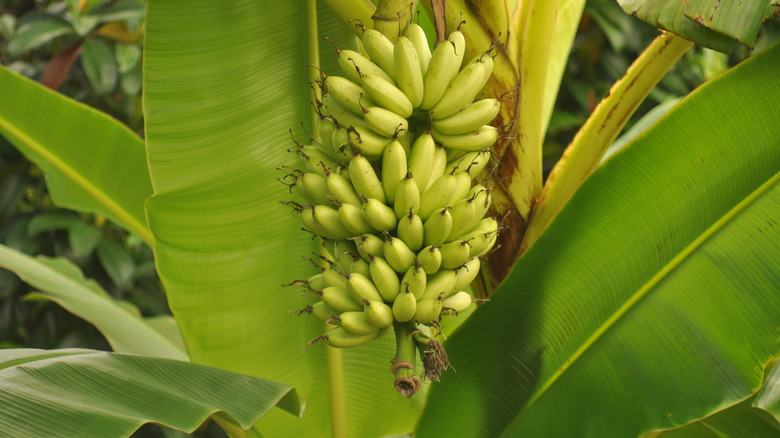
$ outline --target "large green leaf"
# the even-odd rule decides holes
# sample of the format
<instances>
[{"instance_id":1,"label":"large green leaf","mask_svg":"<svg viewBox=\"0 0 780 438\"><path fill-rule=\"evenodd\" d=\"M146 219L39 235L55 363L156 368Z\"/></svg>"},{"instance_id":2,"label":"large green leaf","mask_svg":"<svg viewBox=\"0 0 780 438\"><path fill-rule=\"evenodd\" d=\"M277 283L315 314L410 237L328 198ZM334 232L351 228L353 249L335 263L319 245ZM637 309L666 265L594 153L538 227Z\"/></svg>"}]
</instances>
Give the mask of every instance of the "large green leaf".
<instances>
[{"instance_id":1,"label":"large green leaf","mask_svg":"<svg viewBox=\"0 0 780 438\"><path fill-rule=\"evenodd\" d=\"M124 125L106 115L0 67L0 135L4 136L29 159L45 172L51 197L59 206L85 212L102 214L151 243L151 235L147 227L142 203L152 192L142 140Z\"/></svg>"},{"instance_id":2,"label":"large green leaf","mask_svg":"<svg viewBox=\"0 0 780 438\"><path fill-rule=\"evenodd\" d=\"M260 418L277 406L295 415L300 415L302 406L294 389L275 382L181 361L89 350L57 350L12 349L0 351L0 435L10 437L126 437L143 424L153 422L191 433L211 415L216 413L226 420L248 429Z\"/></svg>"},{"instance_id":3,"label":"large green leaf","mask_svg":"<svg viewBox=\"0 0 780 438\"><path fill-rule=\"evenodd\" d=\"M780 347L777 331L780 309L780 122L774 90L780 88L780 45L776 45L694 92L628 147L609 160L584 183L489 302L456 331L447 347L458 374L447 374L431 393L418 431L420 436L626 437L686 424L744 399L760 388L763 368Z\"/></svg>"},{"instance_id":4,"label":"large green leaf","mask_svg":"<svg viewBox=\"0 0 780 438\"><path fill-rule=\"evenodd\" d=\"M641 438L742 438L746 437L755 438L775 438L780 435L780 426L774 418L766 412L751 406L754 398L752 397L743 402L691 424L675 429L658 433L647 434Z\"/></svg>"},{"instance_id":5,"label":"large green leaf","mask_svg":"<svg viewBox=\"0 0 780 438\"><path fill-rule=\"evenodd\" d=\"M115 351L121 352L145 354L159 357L177 359L186 359L187 355L183 350L152 326L146 323L137 310L131 312L129 303L117 301L108 294L94 281L85 279L79 268L65 259L53 259L46 257L33 258L0 244L0 267L13 271L23 280L40 291L41 295L56 302L72 313L92 323L107 339Z\"/></svg>"},{"instance_id":6,"label":"large green leaf","mask_svg":"<svg viewBox=\"0 0 780 438\"><path fill-rule=\"evenodd\" d=\"M780 423L780 367L776 364L768 374L766 381L761 390L757 395L756 399L753 405L757 407L765 410L771 414Z\"/></svg>"},{"instance_id":7,"label":"large green leaf","mask_svg":"<svg viewBox=\"0 0 780 438\"><path fill-rule=\"evenodd\" d=\"M239 1L227 5L209 0L189 1L186 7L173 0L149 1L144 66L145 111L150 169L156 194L146 203L151 228L154 232L156 263L192 361L292 384L307 398L307 412L302 421L271 413L258 427L267 436L330 436L333 416L337 420L332 433L360 437L410 431L422 398L411 402L394 392L389 361L394 355L392 335L367 346L347 351L328 351L321 343L303 351L307 342L323 333L322 325L314 317L288 314L313 300L282 284L314 274L301 258L314 248L310 236L300 231L301 220L277 202L292 196L276 179L281 174L276 167L293 164L297 157L284 151L294 146L287 131L291 127L302 140L299 122L310 119L304 3ZM321 36L351 31L344 23L333 20L322 23Z\"/></svg>"}]
</instances>

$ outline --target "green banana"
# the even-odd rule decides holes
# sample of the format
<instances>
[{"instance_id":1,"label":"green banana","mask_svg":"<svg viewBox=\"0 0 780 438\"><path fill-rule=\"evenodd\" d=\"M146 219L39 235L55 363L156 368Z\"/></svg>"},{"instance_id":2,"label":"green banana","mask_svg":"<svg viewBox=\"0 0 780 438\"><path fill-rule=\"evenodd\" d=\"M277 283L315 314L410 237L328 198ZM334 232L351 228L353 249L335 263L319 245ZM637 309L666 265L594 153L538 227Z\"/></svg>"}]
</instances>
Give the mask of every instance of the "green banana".
<instances>
[{"instance_id":1,"label":"green banana","mask_svg":"<svg viewBox=\"0 0 780 438\"><path fill-rule=\"evenodd\" d=\"M342 204L338 209L339 218L343 226L354 236L359 235L375 231L374 229L366 220L362 208L351 204Z\"/></svg>"},{"instance_id":2,"label":"green banana","mask_svg":"<svg viewBox=\"0 0 780 438\"><path fill-rule=\"evenodd\" d=\"M428 275L433 275L440 269L442 258L439 247L433 246L429 246L422 249L417 255L417 261Z\"/></svg>"},{"instance_id":3,"label":"green banana","mask_svg":"<svg viewBox=\"0 0 780 438\"><path fill-rule=\"evenodd\" d=\"M362 306L356 301L352 297L349 291L344 287L330 286L323 289L321 297L323 302L324 302L330 307L340 313L347 311L355 311L362 310Z\"/></svg>"},{"instance_id":4,"label":"green banana","mask_svg":"<svg viewBox=\"0 0 780 438\"><path fill-rule=\"evenodd\" d=\"M340 127L333 117L319 114L320 116L317 125L317 135L321 143L327 147L334 149L334 145L332 143L332 133Z\"/></svg>"},{"instance_id":5,"label":"green banana","mask_svg":"<svg viewBox=\"0 0 780 438\"><path fill-rule=\"evenodd\" d=\"M424 233L424 226L419 216L413 213L409 213L399 219L397 229L397 234L399 238L403 240L412 251L416 251L423 247Z\"/></svg>"},{"instance_id":6,"label":"green banana","mask_svg":"<svg viewBox=\"0 0 780 438\"><path fill-rule=\"evenodd\" d=\"M405 150L401 143L396 140L390 143L384 150L382 161L382 174L381 178L387 203L393 203L396 195L396 189L399 183L405 176L407 168L407 162Z\"/></svg>"},{"instance_id":7,"label":"green banana","mask_svg":"<svg viewBox=\"0 0 780 438\"><path fill-rule=\"evenodd\" d=\"M443 147L437 146L434 152L434 160L431 167L431 175L426 186L423 190L428 190L431 186L436 180L438 178L445 174L445 171L447 163L447 150Z\"/></svg>"},{"instance_id":8,"label":"green banana","mask_svg":"<svg viewBox=\"0 0 780 438\"><path fill-rule=\"evenodd\" d=\"M317 274L310 277L306 280L306 284L309 289L317 291L321 291L325 287L326 287L324 279L322 273Z\"/></svg>"},{"instance_id":9,"label":"green banana","mask_svg":"<svg viewBox=\"0 0 780 438\"><path fill-rule=\"evenodd\" d=\"M338 312L323 301L319 301L312 305L312 314L322 321L326 321L338 316Z\"/></svg>"},{"instance_id":10,"label":"green banana","mask_svg":"<svg viewBox=\"0 0 780 438\"><path fill-rule=\"evenodd\" d=\"M409 290L414 294L415 298L419 300L424 293L427 282L427 276L421 265L414 265L407 270L400 283L400 288L404 290Z\"/></svg>"},{"instance_id":11,"label":"green banana","mask_svg":"<svg viewBox=\"0 0 780 438\"><path fill-rule=\"evenodd\" d=\"M398 294L400 284L397 273L393 269L383 258L378 257L374 257L369 264L371 277L383 300L387 302L392 302Z\"/></svg>"},{"instance_id":12,"label":"green banana","mask_svg":"<svg viewBox=\"0 0 780 438\"><path fill-rule=\"evenodd\" d=\"M489 123L497 116L500 110L500 102L496 99L482 99L469 104L448 117L438 119L434 118L432 122L432 128L441 133L449 135L456 135L465 134L472 132Z\"/></svg>"},{"instance_id":13,"label":"green banana","mask_svg":"<svg viewBox=\"0 0 780 438\"><path fill-rule=\"evenodd\" d=\"M396 189L393 209L396 216L400 219L410 213L415 214L419 211L421 201L420 192L416 181L411 172L408 172L405 177L398 182Z\"/></svg>"},{"instance_id":14,"label":"green banana","mask_svg":"<svg viewBox=\"0 0 780 438\"><path fill-rule=\"evenodd\" d=\"M451 79L455 77L459 70L465 46L465 41L461 47L460 41L464 38L460 32L452 32L448 40L441 43L434 49L433 53L423 80L424 88L424 93L420 108L424 110L429 110L435 106L444 94Z\"/></svg>"},{"instance_id":15,"label":"green banana","mask_svg":"<svg viewBox=\"0 0 780 438\"><path fill-rule=\"evenodd\" d=\"M322 271L323 280L326 287L346 287L346 278L340 273L332 269L326 269Z\"/></svg>"},{"instance_id":16,"label":"green banana","mask_svg":"<svg viewBox=\"0 0 780 438\"><path fill-rule=\"evenodd\" d=\"M349 271L349 274L359 274L369 278L370 274L370 268L369 263L359 258L353 262Z\"/></svg>"},{"instance_id":17,"label":"green banana","mask_svg":"<svg viewBox=\"0 0 780 438\"><path fill-rule=\"evenodd\" d=\"M431 51L424 30L417 23L409 23L403 33L403 35L411 41L417 53L422 77L424 77L431 59Z\"/></svg>"},{"instance_id":18,"label":"green banana","mask_svg":"<svg viewBox=\"0 0 780 438\"><path fill-rule=\"evenodd\" d=\"M363 108L373 106L373 102L369 99L362 87L346 78L338 76L327 76L323 82L323 88L324 92L330 95L334 100L354 114L358 116L363 116Z\"/></svg>"},{"instance_id":19,"label":"green banana","mask_svg":"<svg viewBox=\"0 0 780 438\"><path fill-rule=\"evenodd\" d=\"M453 218L449 210L449 207L443 207L431 214L424 224L424 245L434 245L438 246L444 243L450 233L453 225Z\"/></svg>"},{"instance_id":20,"label":"green banana","mask_svg":"<svg viewBox=\"0 0 780 438\"><path fill-rule=\"evenodd\" d=\"M366 123L371 129L381 136L392 138L398 136L405 134L408 130L408 121L404 118L394 112L378 106L373 106L363 110L363 116Z\"/></svg>"},{"instance_id":21,"label":"green banana","mask_svg":"<svg viewBox=\"0 0 780 438\"><path fill-rule=\"evenodd\" d=\"M341 313L338 318L340 326L352 334L359 335L376 334L379 329L368 321L366 313L362 311L350 311Z\"/></svg>"},{"instance_id":22,"label":"green banana","mask_svg":"<svg viewBox=\"0 0 780 438\"><path fill-rule=\"evenodd\" d=\"M329 197L333 198L340 203L350 204L354 206L360 206L362 203L354 189L351 182L346 179L343 175L330 171L325 179L325 184Z\"/></svg>"},{"instance_id":23,"label":"green banana","mask_svg":"<svg viewBox=\"0 0 780 438\"><path fill-rule=\"evenodd\" d=\"M399 322L406 322L412 320L415 314L417 305L417 301L413 293L407 289L399 293L393 303L392 308L394 319Z\"/></svg>"},{"instance_id":24,"label":"green banana","mask_svg":"<svg viewBox=\"0 0 780 438\"><path fill-rule=\"evenodd\" d=\"M498 138L498 129L489 125L485 125L474 131L466 134L456 135L443 134L432 128L431 133L434 139L446 147L453 149L467 151L474 151L488 148L494 144Z\"/></svg>"},{"instance_id":25,"label":"green banana","mask_svg":"<svg viewBox=\"0 0 780 438\"><path fill-rule=\"evenodd\" d=\"M450 315L462 313L471 306L473 302L471 295L467 292L461 291L441 301L443 306L442 313Z\"/></svg>"},{"instance_id":26,"label":"green banana","mask_svg":"<svg viewBox=\"0 0 780 438\"><path fill-rule=\"evenodd\" d=\"M383 257L384 245L384 241L375 235L373 234L366 234L352 238L356 245L356 247L360 256L363 260L370 261L371 257Z\"/></svg>"},{"instance_id":27,"label":"green banana","mask_svg":"<svg viewBox=\"0 0 780 438\"><path fill-rule=\"evenodd\" d=\"M369 301L374 300L382 300L382 297L373 282L367 276L357 273L353 273L346 276L347 289L349 290L353 298L358 302L364 299Z\"/></svg>"},{"instance_id":28,"label":"green banana","mask_svg":"<svg viewBox=\"0 0 780 438\"><path fill-rule=\"evenodd\" d=\"M379 329L372 333L359 335L351 333L342 327L336 327L327 331L324 338L331 347L338 348L353 348L369 342L374 339L379 335Z\"/></svg>"},{"instance_id":29,"label":"green banana","mask_svg":"<svg viewBox=\"0 0 780 438\"><path fill-rule=\"evenodd\" d=\"M362 111L360 115L356 114L340 103L337 100L332 94L327 94L323 96L322 106L327 114L335 119L341 128L345 129L351 126L367 127L367 124L361 116Z\"/></svg>"},{"instance_id":30,"label":"green banana","mask_svg":"<svg viewBox=\"0 0 780 438\"><path fill-rule=\"evenodd\" d=\"M369 59L354 51L345 49L338 52L338 63L342 70L349 79L356 83L361 83L361 75L375 75L383 78L391 83L394 81L384 70Z\"/></svg>"},{"instance_id":31,"label":"green banana","mask_svg":"<svg viewBox=\"0 0 780 438\"><path fill-rule=\"evenodd\" d=\"M467 288L472 283L479 273L480 267L480 261L478 257L472 257L463 265L455 269L456 273L456 280L454 288L456 290L462 290Z\"/></svg>"},{"instance_id":32,"label":"green banana","mask_svg":"<svg viewBox=\"0 0 780 438\"><path fill-rule=\"evenodd\" d=\"M455 269L467 262L470 256L470 245L468 241L452 241L441 246L442 262L441 266L445 269Z\"/></svg>"},{"instance_id":33,"label":"green banana","mask_svg":"<svg viewBox=\"0 0 780 438\"><path fill-rule=\"evenodd\" d=\"M476 151L467 152L455 159L450 161L447 165L445 172L450 172L456 169L459 171L465 171L473 178L477 177L488 164L491 154L489 150L482 150Z\"/></svg>"},{"instance_id":34,"label":"green banana","mask_svg":"<svg viewBox=\"0 0 780 438\"><path fill-rule=\"evenodd\" d=\"M311 172L306 172L299 176L293 176L295 179L295 185L302 197L308 202L315 204L330 204L328 189L324 183L326 178L319 174Z\"/></svg>"},{"instance_id":35,"label":"green banana","mask_svg":"<svg viewBox=\"0 0 780 438\"><path fill-rule=\"evenodd\" d=\"M379 76L369 74L361 76L363 87L369 97L378 105L397 114L402 117L407 118L411 116L413 109L412 104L403 92L391 82Z\"/></svg>"},{"instance_id":36,"label":"green banana","mask_svg":"<svg viewBox=\"0 0 780 438\"><path fill-rule=\"evenodd\" d=\"M472 179L468 172L459 171L454 174L456 182L450 198L448 201L447 205L452 205L461 200L466 199L469 192L471 188Z\"/></svg>"},{"instance_id":37,"label":"green banana","mask_svg":"<svg viewBox=\"0 0 780 438\"><path fill-rule=\"evenodd\" d=\"M347 129L347 138L348 142L353 149L358 151L365 156L372 160L381 156L385 148L392 139L379 135L369 128L355 127L354 126Z\"/></svg>"},{"instance_id":38,"label":"green banana","mask_svg":"<svg viewBox=\"0 0 780 438\"><path fill-rule=\"evenodd\" d=\"M457 239L469 231L473 222L476 212L476 208L473 198L467 198L454 203L450 211L453 225L445 241L450 242Z\"/></svg>"},{"instance_id":39,"label":"green banana","mask_svg":"<svg viewBox=\"0 0 780 438\"><path fill-rule=\"evenodd\" d=\"M454 79L447 87L445 92L435 106L430 109L431 117L435 120L444 119L451 116L457 112L470 104L481 90L481 86L484 73L484 65L480 62L473 62L460 71Z\"/></svg>"},{"instance_id":40,"label":"green banana","mask_svg":"<svg viewBox=\"0 0 780 438\"><path fill-rule=\"evenodd\" d=\"M427 132L422 134L416 139L411 148L408 163L408 171L414 175L415 180L421 193L425 190L429 181L436 152L436 146L432 136Z\"/></svg>"},{"instance_id":41,"label":"green banana","mask_svg":"<svg viewBox=\"0 0 780 438\"><path fill-rule=\"evenodd\" d=\"M429 324L440 319L440 315L443 307L441 298L430 298L428 299L423 299L418 301L413 319L420 324Z\"/></svg>"},{"instance_id":42,"label":"green banana","mask_svg":"<svg viewBox=\"0 0 780 438\"><path fill-rule=\"evenodd\" d=\"M374 198L385 204L386 200L383 187L381 182L370 162L363 155L357 155L349 162L349 173L351 181L357 193L367 198Z\"/></svg>"},{"instance_id":43,"label":"green banana","mask_svg":"<svg viewBox=\"0 0 780 438\"><path fill-rule=\"evenodd\" d=\"M415 256L413 252L408 247L403 240L388 235L384 244L384 258L396 272L403 273L414 264Z\"/></svg>"},{"instance_id":44,"label":"green banana","mask_svg":"<svg viewBox=\"0 0 780 438\"><path fill-rule=\"evenodd\" d=\"M350 237L351 233L342 225L338 216L338 211L326 205L317 205L304 208L301 214L301 217L304 224L310 231L322 237L330 239L342 239Z\"/></svg>"},{"instance_id":45,"label":"green banana","mask_svg":"<svg viewBox=\"0 0 780 438\"><path fill-rule=\"evenodd\" d=\"M446 206L451 196L456 184L456 177L451 173L440 176L422 195L420 201L420 205L419 214L422 220L426 221L431 215L435 211Z\"/></svg>"},{"instance_id":46,"label":"green banana","mask_svg":"<svg viewBox=\"0 0 780 438\"><path fill-rule=\"evenodd\" d=\"M395 43L394 50L395 76L398 86L409 99L414 109L422 103L424 91L423 86L423 77L417 52L413 43L406 36L399 36Z\"/></svg>"},{"instance_id":47,"label":"green banana","mask_svg":"<svg viewBox=\"0 0 780 438\"><path fill-rule=\"evenodd\" d=\"M368 198L363 205L363 211L365 218L369 225L378 231L389 231L394 229L397 223L397 219L393 210L382 202L374 198Z\"/></svg>"},{"instance_id":48,"label":"green banana","mask_svg":"<svg viewBox=\"0 0 780 438\"><path fill-rule=\"evenodd\" d=\"M364 312L369 323L380 329L390 326L394 320L392 308L383 302L379 301L364 301Z\"/></svg>"},{"instance_id":49,"label":"green banana","mask_svg":"<svg viewBox=\"0 0 780 438\"><path fill-rule=\"evenodd\" d=\"M446 269L440 271L428 278L426 289L421 299L446 298L452 294L456 281L456 274L454 270Z\"/></svg>"},{"instance_id":50,"label":"green banana","mask_svg":"<svg viewBox=\"0 0 780 438\"><path fill-rule=\"evenodd\" d=\"M384 70L391 78L396 78L396 69L394 65L394 58L393 56L394 46L392 42L380 32L374 29L364 29L362 37L363 45L371 60Z\"/></svg>"},{"instance_id":51,"label":"green banana","mask_svg":"<svg viewBox=\"0 0 780 438\"><path fill-rule=\"evenodd\" d=\"M448 41L451 41L454 47L455 57L455 68L450 71L450 77L448 83L452 82L459 73L465 54L465 48L466 44L465 37L459 30L451 32L448 36Z\"/></svg>"}]
</instances>

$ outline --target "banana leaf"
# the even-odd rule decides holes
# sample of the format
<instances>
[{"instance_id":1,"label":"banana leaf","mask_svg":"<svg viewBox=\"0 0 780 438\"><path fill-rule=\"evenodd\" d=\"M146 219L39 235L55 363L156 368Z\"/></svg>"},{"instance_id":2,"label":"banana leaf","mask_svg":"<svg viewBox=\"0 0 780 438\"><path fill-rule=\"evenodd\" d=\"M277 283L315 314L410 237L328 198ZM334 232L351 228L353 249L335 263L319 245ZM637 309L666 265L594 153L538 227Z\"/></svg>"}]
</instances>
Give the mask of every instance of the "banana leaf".
<instances>
[{"instance_id":1,"label":"banana leaf","mask_svg":"<svg viewBox=\"0 0 780 438\"><path fill-rule=\"evenodd\" d=\"M774 92L780 85L780 45L776 45L698 89L592 175L518 263L514 271L488 302L454 333L446 347L458 374L445 374L431 392L417 432L418 436L580 436L623 437L682 426L737 403L759 390L763 370L780 348L776 325L780 318L780 145L780 121Z\"/></svg>"}]
</instances>

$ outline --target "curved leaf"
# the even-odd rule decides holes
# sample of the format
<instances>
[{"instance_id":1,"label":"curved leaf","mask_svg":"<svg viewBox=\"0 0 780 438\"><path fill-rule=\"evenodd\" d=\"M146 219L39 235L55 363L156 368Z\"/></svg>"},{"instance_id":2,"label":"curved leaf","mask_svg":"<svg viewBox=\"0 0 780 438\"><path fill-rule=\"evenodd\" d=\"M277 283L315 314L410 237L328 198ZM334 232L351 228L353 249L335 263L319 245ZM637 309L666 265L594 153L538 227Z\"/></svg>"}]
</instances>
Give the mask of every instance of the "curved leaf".
<instances>
[{"instance_id":1,"label":"curved leaf","mask_svg":"<svg viewBox=\"0 0 780 438\"><path fill-rule=\"evenodd\" d=\"M72 313L93 324L107 339L115 351L121 352L145 354L164 358L187 359L186 353L175 344L143 320L138 313L130 312L127 307L128 303L122 303L113 299L95 282L84 278L79 268L65 259L52 259L40 256L36 259L0 244L0 267L13 271L23 280L32 286L42 291L42 295L56 302Z\"/></svg>"},{"instance_id":2,"label":"curved leaf","mask_svg":"<svg viewBox=\"0 0 780 438\"><path fill-rule=\"evenodd\" d=\"M57 15L45 13L38 13L18 27L15 33L9 42L6 49L9 57L12 59L44 44L60 36L75 33L70 24Z\"/></svg>"},{"instance_id":3,"label":"curved leaf","mask_svg":"<svg viewBox=\"0 0 780 438\"><path fill-rule=\"evenodd\" d=\"M293 164L297 157L284 151L294 146L287 130L310 118L304 3L242 1L226 5L208 0L191 1L185 9L176 0L149 1L144 66L145 109L149 160L155 194L147 203L150 225L155 235L155 260L192 361L293 384L307 399L307 413L301 421L271 413L257 428L269 436L323 436L343 434L356 437L409 432L422 400L411 402L394 392L389 362L393 355L392 336L354 350L330 353L320 344L303 351L307 341L323 334L323 326L316 318L289 314L314 300L282 285L315 273L300 258L315 249L310 238L300 231L301 221L278 203L292 195L275 179L282 175L276 167ZM322 27L321 36L352 32L344 23L333 20L338 27ZM343 413L347 424L332 426L331 414ZM342 399L330 395L343 388Z\"/></svg>"},{"instance_id":4,"label":"curved leaf","mask_svg":"<svg viewBox=\"0 0 780 438\"><path fill-rule=\"evenodd\" d=\"M48 188L54 202L61 207L92 213L102 214L151 243L152 237L146 225L143 202L152 192L142 140L127 127L106 115L0 67L0 134L4 136L30 160L43 170L47 177Z\"/></svg>"},{"instance_id":5,"label":"curved leaf","mask_svg":"<svg viewBox=\"0 0 780 438\"><path fill-rule=\"evenodd\" d=\"M758 438L774 438L780 435L780 425L770 414L751 406L752 397L742 402L698 421L673 430L646 434L641 438L741 438L745 437Z\"/></svg>"},{"instance_id":6,"label":"curved leaf","mask_svg":"<svg viewBox=\"0 0 780 438\"><path fill-rule=\"evenodd\" d=\"M54 350L10 349L0 351L0 436L35 436L80 437L88 436L121 437L128 436L142 424L153 422L191 433L212 414L224 413L246 430L275 406L299 416L303 408L294 389L278 383L182 361L88 350Z\"/></svg>"},{"instance_id":7,"label":"curved leaf","mask_svg":"<svg viewBox=\"0 0 780 438\"><path fill-rule=\"evenodd\" d=\"M780 366L775 364L769 374L761 390L757 395L753 406L763 409L773 415L776 421L780 422Z\"/></svg>"},{"instance_id":8,"label":"curved leaf","mask_svg":"<svg viewBox=\"0 0 780 438\"><path fill-rule=\"evenodd\" d=\"M780 121L774 91L780 87L780 45L776 45L697 90L650 129L597 170L580 188L486 306L477 311L453 336L447 347L458 374L445 375L431 393L418 432L420 436L576 436L625 437L686 424L745 399L760 387L763 367L780 348L776 327L780 317L780 173Z\"/></svg>"}]
</instances>

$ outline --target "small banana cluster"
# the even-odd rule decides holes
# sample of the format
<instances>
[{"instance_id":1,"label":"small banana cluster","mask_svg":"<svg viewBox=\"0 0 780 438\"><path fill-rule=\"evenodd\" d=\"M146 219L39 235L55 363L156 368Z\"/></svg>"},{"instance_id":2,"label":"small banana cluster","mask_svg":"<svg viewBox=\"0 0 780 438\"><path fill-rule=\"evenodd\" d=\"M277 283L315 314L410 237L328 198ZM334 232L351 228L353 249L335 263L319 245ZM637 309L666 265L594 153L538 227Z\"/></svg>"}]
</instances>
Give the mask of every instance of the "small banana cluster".
<instances>
[{"instance_id":1,"label":"small banana cluster","mask_svg":"<svg viewBox=\"0 0 780 438\"><path fill-rule=\"evenodd\" d=\"M395 323L397 335L400 327L437 327L442 317L465 311L474 301L466 290L480 270L480 258L494 247L499 226L494 218L485 217L492 200L491 189L473 181L485 170L491 156L490 148L498 138L498 130L488 124L497 116L501 103L496 99L475 100L492 73L493 60L488 51L462 65L466 42L460 31L455 31L431 53L423 29L412 22L394 44L377 30L364 29L362 40L368 57L349 50L337 50L339 64L345 76L326 76L318 82L323 97L316 105L320 120L318 137L294 150L302 157L303 169L288 170L282 181L297 190L306 203L283 202L299 213L306 230L322 238L321 261L314 264L321 271L308 279L292 283L305 286L321 299L303 310L334 326L322 338L331 346L341 348L358 346L383 335ZM414 377L403 385L412 393L419 387L419 379ZM394 368L414 368L397 357Z\"/></svg>"}]
</instances>

